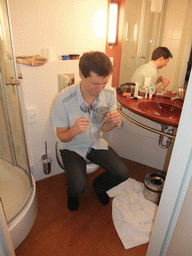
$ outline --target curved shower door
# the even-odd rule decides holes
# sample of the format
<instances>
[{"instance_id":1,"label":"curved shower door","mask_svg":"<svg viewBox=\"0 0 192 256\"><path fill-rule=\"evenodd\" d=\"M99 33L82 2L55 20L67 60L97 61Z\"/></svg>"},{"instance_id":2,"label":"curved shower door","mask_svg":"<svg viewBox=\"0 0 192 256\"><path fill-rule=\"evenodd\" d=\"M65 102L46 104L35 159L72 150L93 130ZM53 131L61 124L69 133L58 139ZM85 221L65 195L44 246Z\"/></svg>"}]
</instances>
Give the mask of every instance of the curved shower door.
<instances>
[{"instance_id":1,"label":"curved shower door","mask_svg":"<svg viewBox=\"0 0 192 256\"><path fill-rule=\"evenodd\" d=\"M7 4L4 0L0 0L0 32L1 30L0 39L0 112L1 116L0 125L1 126L0 133L0 158L5 160L11 163L16 166L19 166L23 169L29 173L30 172L26 147L21 113L20 106L19 96L19 92L18 88L19 84L16 68L15 59L13 49L13 44L11 35L10 22L8 14L8 8Z\"/></svg>"},{"instance_id":2,"label":"curved shower door","mask_svg":"<svg viewBox=\"0 0 192 256\"><path fill-rule=\"evenodd\" d=\"M0 162L0 194L5 212L6 218L8 223L11 223L23 208L27 202L33 188L26 145L25 141L24 130L20 105L19 92L19 82L17 74L15 61L10 22L8 12L7 0L0 0L0 117Z\"/></svg>"}]
</instances>

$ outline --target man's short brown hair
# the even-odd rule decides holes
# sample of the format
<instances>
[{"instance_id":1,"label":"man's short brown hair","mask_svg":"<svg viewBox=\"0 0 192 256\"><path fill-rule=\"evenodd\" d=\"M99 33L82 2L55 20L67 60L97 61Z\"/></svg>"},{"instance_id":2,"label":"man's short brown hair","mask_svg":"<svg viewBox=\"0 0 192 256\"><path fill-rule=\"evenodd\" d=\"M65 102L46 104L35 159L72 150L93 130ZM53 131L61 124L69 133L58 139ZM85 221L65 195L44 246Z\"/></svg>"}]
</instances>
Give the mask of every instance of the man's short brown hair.
<instances>
[{"instance_id":1,"label":"man's short brown hair","mask_svg":"<svg viewBox=\"0 0 192 256\"><path fill-rule=\"evenodd\" d=\"M164 47L158 47L153 51L151 60L156 60L162 57L164 57L164 59L172 58L173 57L171 53L168 48Z\"/></svg>"},{"instance_id":2,"label":"man's short brown hair","mask_svg":"<svg viewBox=\"0 0 192 256\"><path fill-rule=\"evenodd\" d=\"M82 55L79 62L79 68L81 72L85 78L90 76L90 73L93 72L97 74L98 76L105 77L109 75L113 72L113 66L110 59L105 53L97 51L89 51L91 52L87 52Z\"/></svg>"}]
</instances>

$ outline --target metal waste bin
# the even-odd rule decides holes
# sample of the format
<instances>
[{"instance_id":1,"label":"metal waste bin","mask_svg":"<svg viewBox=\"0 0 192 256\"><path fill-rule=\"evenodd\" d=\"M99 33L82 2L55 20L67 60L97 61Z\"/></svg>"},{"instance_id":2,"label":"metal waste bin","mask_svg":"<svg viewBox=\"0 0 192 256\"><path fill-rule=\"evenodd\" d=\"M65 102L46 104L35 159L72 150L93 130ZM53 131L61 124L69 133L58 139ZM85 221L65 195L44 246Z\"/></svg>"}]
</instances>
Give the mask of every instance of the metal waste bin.
<instances>
[{"instance_id":1,"label":"metal waste bin","mask_svg":"<svg viewBox=\"0 0 192 256\"><path fill-rule=\"evenodd\" d=\"M149 173L145 176L144 183L144 188L143 192L144 196L146 199L151 201L158 205L160 200L161 195L163 188L165 180L165 175L164 175L160 173L155 172L153 173Z\"/></svg>"}]
</instances>

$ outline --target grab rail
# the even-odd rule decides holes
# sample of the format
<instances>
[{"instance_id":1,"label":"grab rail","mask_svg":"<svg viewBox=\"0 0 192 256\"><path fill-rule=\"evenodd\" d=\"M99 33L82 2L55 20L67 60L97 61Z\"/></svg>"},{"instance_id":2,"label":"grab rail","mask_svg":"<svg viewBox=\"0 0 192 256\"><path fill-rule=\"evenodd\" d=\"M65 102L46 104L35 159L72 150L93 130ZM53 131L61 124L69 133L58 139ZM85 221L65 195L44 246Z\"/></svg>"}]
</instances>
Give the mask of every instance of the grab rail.
<instances>
[{"instance_id":1,"label":"grab rail","mask_svg":"<svg viewBox=\"0 0 192 256\"><path fill-rule=\"evenodd\" d=\"M158 130L145 125L133 119L126 114L122 111L122 106L118 108L118 110L120 113L120 114L133 123L145 129L158 134L164 136L168 137L169 138L174 139L177 137L174 135L168 134L164 132Z\"/></svg>"}]
</instances>

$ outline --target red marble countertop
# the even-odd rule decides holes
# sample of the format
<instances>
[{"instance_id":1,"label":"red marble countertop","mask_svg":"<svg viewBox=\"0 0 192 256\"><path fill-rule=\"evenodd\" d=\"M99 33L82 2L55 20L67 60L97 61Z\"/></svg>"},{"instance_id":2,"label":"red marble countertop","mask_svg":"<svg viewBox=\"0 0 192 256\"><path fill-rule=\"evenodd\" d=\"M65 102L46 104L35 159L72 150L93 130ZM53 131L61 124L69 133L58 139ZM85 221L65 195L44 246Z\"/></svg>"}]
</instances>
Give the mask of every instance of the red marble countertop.
<instances>
[{"instance_id":1,"label":"red marble countertop","mask_svg":"<svg viewBox=\"0 0 192 256\"><path fill-rule=\"evenodd\" d=\"M121 92L119 88L117 88L117 99L120 104L127 109L137 114L153 121L157 122L161 124L167 125L175 127L178 127L179 122L183 104L183 100L178 99L173 101L169 99L177 94L170 91L167 91L164 97L160 96L153 95L152 99L149 99L149 97L135 100L133 97L129 98L121 95Z\"/></svg>"}]
</instances>

